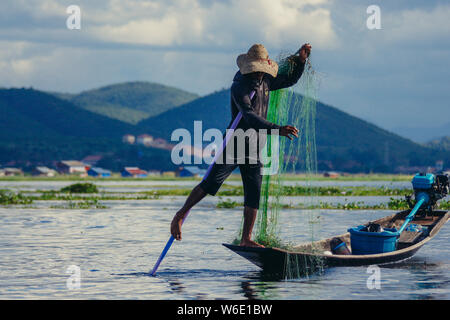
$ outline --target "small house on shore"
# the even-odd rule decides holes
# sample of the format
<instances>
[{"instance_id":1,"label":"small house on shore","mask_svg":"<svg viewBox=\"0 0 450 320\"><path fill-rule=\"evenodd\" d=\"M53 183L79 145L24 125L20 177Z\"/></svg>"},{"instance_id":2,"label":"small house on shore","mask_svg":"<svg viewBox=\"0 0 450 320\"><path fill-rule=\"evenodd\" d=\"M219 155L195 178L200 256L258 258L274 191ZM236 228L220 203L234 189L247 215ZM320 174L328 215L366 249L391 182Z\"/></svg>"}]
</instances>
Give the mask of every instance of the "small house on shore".
<instances>
[{"instance_id":1,"label":"small house on shore","mask_svg":"<svg viewBox=\"0 0 450 320\"><path fill-rule=\"evenodd\" d=\"M57 169L59 173L66 174L86 174L86 173L89 168L89 166L82 162L74 160L65 160L57 163Z\"/></svg>"},{"instance_id":2,"label":"small house on shore","mask_svg":"<svg viewBox=\"0 0 450 320\"><path fill-rule=\"evenodd\" d=\"M199 177L201 178L205 175L206 171L206 170L198 168L199 167L193 166L186 166L184 167L180 167L177 172L177 176L180 177Z\"/></svg>"},{"instance_id":3,"label":"small house on shore","mask_svg":"<svg viewBox=\"0 0 450 320\"><path fill-rule=\"evenodd\" d=\"M141 144L147 146L151 144L154 140L155 139L151 136L147 134L142 134L137 137L137 144Z\"/></svg>"},{"instance_id":4,"label":"small house on shore","mask_svg":"<svg viewBox=\"0 0 450 320\"><path fill-rule=\"evenodd\" d=\"M121 172L122 177L147 177L148 174L147 171L141 169L137 167L125 167Z\"/></svg>"},{"instance_id":5,"label":"small house on shore","mask_svg":"<svg viewBox=\"0 0 450 320\"><path fill-rule=\"evenodd\" d=\"M98 177L111 177L111 171L104 169L96 167L91 167L87 172L89 176Z\"/></svg>"},{"instance_id":6,"label":"small house on shore","mask_svg":"<svg viewBox=\"0 0 450 320\"><path fill-rule=\"evenodd\" d=\"M44 166L38 166L33 169L32 174L34 176L40 176L53 177L57 175L57 172L54 170Z\"/></svg>"},{"instance_id":7,"label":"small house on shore","mask_svg":"<svg viewBox=\"0 0 450 320\"><path fill-rule=\"evenodd\" d=\"M15 176L22 175L24 174L22 170L23 169L18 168L6 167L7 168L0 169L1 173L0 172L0 176Z\"/></svg>"},{"instance_id":8,"label":"small house on shore","mask_svg":"<svg viewBox=\"0 0 450 320\"><path fill-rule=\"evenodd\" d=\"M332 178L338 178L340 176L338 172L330 171L326 172L322 175L325 177Z\"/></svg>"},{"instance_id":9,"label":"small house on shore","mask_svg":"<svg viewBox=\"0 0 450 320\"><path fill-rule=\"evenodd\" d=\"M134 144L136 140L136 137L133 135L129 134L125 134L122 138L122 142L128 144Z\"/></svg>"}]
</instances>

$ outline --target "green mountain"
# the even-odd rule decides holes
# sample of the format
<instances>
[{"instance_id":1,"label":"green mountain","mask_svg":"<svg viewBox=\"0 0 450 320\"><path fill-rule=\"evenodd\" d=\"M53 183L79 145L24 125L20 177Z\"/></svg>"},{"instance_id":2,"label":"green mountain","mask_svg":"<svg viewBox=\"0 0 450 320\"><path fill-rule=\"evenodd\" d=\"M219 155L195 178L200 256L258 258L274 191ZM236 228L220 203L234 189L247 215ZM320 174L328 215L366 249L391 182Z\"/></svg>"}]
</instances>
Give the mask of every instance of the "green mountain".
<instances>
[{"instance_id":1,"label":"green mountain","mask_svg":"<svg viewBox=\"0 0 450 320\"><path fill-rule=\"evenodd\" d=\"M351 172L392 171L399 166L417 166L434 165L436 160L441 159L446 162L446 166L450 166L450 153L437 151L420 145L339 110L331 106L318 102L317 107L316 138L320 170L343 170ZM142 121L138 125L141 130L160 136L168 140L173 130L184 127L193 133L193 120L202 120L203 131L210 128L218 128L225 130L231 119L229 90L223 90L198 99L174 109Z\"/></svg>"},{"instance_id":2,"label":"green mountain","mask_svg":"<svg viewBox=\"0 0 450 320\"><path fill-rule=\"evenodd\" d=\"M56 95L30 89L0 89L0 165L9 164L27 168L39 164L52 166L54 162L65 159L81 159L87 155L100 154L104 156L98 165L116 171L120 170L123 166L138 166L144 169L172 170L176 167L171 163L169 151L132 145L122 144L121 137L127 133L136 135L147 133L170 141L171 132L179 128L186 128L192 132L194 120L202 120L203 130L211 128L225 129L231 119L229 90L222 90L194 100L141 121L135 125L114 119L82 108L67 100L76 96L64 95L62 100ZM450 151L442 149L420 145L339 110L331 106L318 102L317 109L316 137L320 170L340 170L352 172L393 172L399 166L427 166L434 165L436 160L444 160L444 167L450 167Z\"/></svg>"},{"instance_id":3,"label":"green mountain","mask_svg":"<svg viewBox=\"0 0 450 320\"><path fill-rule=\"evenodd\" d=\"M430 148L431 148L444 151L450 151L450 136L444 136L443 138L437 139L432 140L424 144L426 146Z\"/></svg>"},{"instance_id":4,"label":"green mountain","mask_svg":"<svg viewBox=\"0 0 450 320\"><path fill-rule=\"evenodd\" d=\"M58 98L51 94L30 89L0 89L0 163L7 163L13 160L17 166L31 166L35 164L53 165L55 161L66 159L80 159L91 154L103 154L105 163L109 169L118 170L125 165L137 165L147 169L162 167L167 169L174 167L170 165L170 155L168 151L126 145L121 142L122 135L127 133L139 134L138 128L130 124L113 119L82 109L67 101Z\"/></svg>"},{"instance_id":5,"label":"green mountain","mask_svg":"<svg viewBox=\"0 0 450 320\"><path fill-rule=\"evenodd\" d=\"M146 119L138 123L138 126L142 132L148 132L149 134L156 135L170 141L171 133L178 128L185 128L192 132L194 121L201 120L204 130L211 128L225 129L231 119L230 102L230 97L229 90L221 90L195 100L171 110L165 112L157 116Z\"/></svg>"},{"instance_id":6,"label":"green mountain","mask_svg":"<svg viewBox=\"0 0 450 320\"><path fill-rule=\"evenodd\" d=\"M135 127L123 122L105 117L77 107L67 101L59 99L51 94L31 89L8 89L4 90L0 90L0 112L2 112L0 119L1 128L0 133L0 139L15 138L33 138L40 139L41 136L49 137L53 136L114 138L119 137L125 132L133 132Z\"/></svg>"},{"instance_id":7,"label":"green mountain","mask_svg":"<svg viewBox=\"0 0 450 320\"><path fill-rule=\"evenodd\" d=\"M197 95L175 88L154 83L146 82L128 82L103 87L96 89L85 91L75 95L59 93L54 93L60 98L65 99L84 109L106 116L110 118L117 119L131 124L135 124L141 120L146 118L155 116L199 97Z\"/></svg>"}]
</instances>

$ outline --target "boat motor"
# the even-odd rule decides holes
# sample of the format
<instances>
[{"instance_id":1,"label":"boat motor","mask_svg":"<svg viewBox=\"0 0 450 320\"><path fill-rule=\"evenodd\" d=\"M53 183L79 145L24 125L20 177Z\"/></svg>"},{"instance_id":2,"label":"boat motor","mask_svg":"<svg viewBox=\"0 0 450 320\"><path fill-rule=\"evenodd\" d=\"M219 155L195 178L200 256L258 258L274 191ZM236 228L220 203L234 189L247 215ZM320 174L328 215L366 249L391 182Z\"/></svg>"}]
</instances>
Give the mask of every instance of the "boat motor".
<instances>
[{"instance_id":1,"label":"boat motor","mask_svg":"<svg viewBox=\"0 0 450 320\"><path fill-rule=\"evenodd\" d=\"M383 228L379 225L372 223L366 226L363 225L348 229L350 236L351 248L354 255L383 253L395 251L397 247L397 242L401 234L412 220L418 212L425 216L428 212L431 214L438 200L447 196L449 192L449 179L447 175L439 175L419 173L414 176L412 183L414 191L414 198L415 202L413 206L410 196L406 198L410 206L411 210L405 219L403 224L399 229L393 228ZM412 230L420 231L419 227L414 225L409 227Z\"/></svg>"},{"instance_id":2,"label":"boat motor","mask_svg":"<svg viewBox=\"0 0 450 320\"><path fill-rule=\"evenodd\" d=\"M435 175L431 173L418 173L413 177L412 182L414 192L415 204L413 205L411 201L411 197L407 195L406 199L412 209L410 213L406 218L404 223L398 232L401 233L409 222L414 218L415 214L419 212L423 215L425 215L432 212L436 205L437 201L447 196L449 192L449 179L448 175L442 174Z\"/></svg>"}]
</instances>

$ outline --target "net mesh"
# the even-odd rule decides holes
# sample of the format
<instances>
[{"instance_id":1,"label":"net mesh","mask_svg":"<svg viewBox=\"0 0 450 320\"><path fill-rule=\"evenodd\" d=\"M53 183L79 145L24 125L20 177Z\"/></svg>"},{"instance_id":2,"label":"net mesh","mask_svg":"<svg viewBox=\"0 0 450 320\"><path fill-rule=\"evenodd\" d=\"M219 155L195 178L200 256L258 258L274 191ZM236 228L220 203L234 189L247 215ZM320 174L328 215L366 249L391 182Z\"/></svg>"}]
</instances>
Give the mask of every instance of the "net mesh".
<instances>
[{"instance_id":1,"label":"net mesh","mask_svg":"<svg viewBox=\"0 0 450 320\"><path fill-rule=\"evenodd\" d=\"M291 251L295 250L292 245L282 240L280 234L279 216L282 205L283 190L287 173L304 173L309 196L316 196L310 183L311 179L317 172L317 158L315 128L317 95L319 84L319 79L308 58L302 77L296 86L271 92L267 118L271 122L282 125L289 124L298 128L300 133L298 139L291 140L280 137L279 142L278 157L279 167L275 175L264 175L261 193L261 202L254 233L256 242L268 247L282 248ZM298 217L303 217L303 221L293 221L289 223L309 223L309 236L311 243L304 257L293 254L287 254L284 273L286 278L299 278L322 269L322 260L313 254L319 250L313 245L320 225L320 218L318 212L314 210L304 210L303 214ZM290 74L294 69L296 61L291 56L279 59L279 74ZM272 154L276 151L271 149L273 144L271 140L279 137L269 135L266 143L263 162L266 167L273 165ZM295 92L295 88L300 88L302 96Z\"/></svg>"}]
</instances>

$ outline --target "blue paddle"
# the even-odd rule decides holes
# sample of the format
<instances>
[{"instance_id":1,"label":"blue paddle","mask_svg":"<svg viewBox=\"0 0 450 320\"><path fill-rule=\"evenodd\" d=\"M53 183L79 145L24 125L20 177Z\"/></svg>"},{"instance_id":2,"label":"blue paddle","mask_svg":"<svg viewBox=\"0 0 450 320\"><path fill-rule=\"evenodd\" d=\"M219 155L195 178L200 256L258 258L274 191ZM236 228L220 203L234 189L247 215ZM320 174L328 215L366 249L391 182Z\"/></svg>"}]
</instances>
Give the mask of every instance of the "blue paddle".
<instances>
[{"instance_id":1,"label":"blue paddle","mask_svg":"<svg viewBox=\"0 0 450 320\"><path fill-rule=\"evenodd\" d=\"M233 134L238 124L242 117L242 113L240 111L232 123L231 128L227 132L224 140L220 150L216 153L214 158L203 178L204 181L208 176L213 166L221 155ZM154 277L158 268L171 246L175 238L171 235L167 243L159 257L155 265L150 273ZM255 94L255 91L252 91L250 95L250 100L252 100ZM183 224L188 215L190 211L188 211L183 219L182 224Z\"/></svg>"}]
</instances>

